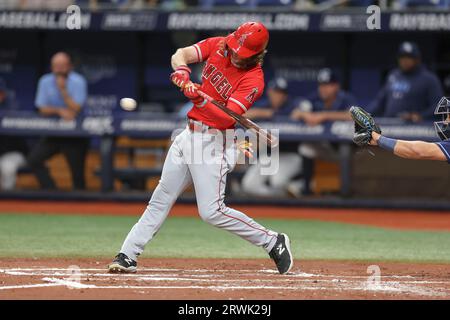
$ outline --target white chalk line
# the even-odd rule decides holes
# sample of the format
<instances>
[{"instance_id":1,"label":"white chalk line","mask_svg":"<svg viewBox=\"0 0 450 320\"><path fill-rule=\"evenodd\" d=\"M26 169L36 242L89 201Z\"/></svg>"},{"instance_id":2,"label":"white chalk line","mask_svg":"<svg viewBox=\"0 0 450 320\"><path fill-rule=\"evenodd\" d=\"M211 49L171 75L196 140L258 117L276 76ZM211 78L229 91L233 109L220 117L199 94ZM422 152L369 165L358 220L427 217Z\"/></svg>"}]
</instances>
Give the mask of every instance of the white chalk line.
<instances>
[{"instance_id":1,"label":"white chalk line","mask_svg":"<svg viewBox=\"0 0 450 320\"><path fill-rule=\"evenodd\" d=\"M319 287L297 286L244 286L246 287L232 285L226 286L216 286L218 285L204 286L193 285L187 286L147 286L125 285L104 286L94 285L86 285L71 281L54 278L43 278L42 281L49 282L54 284L61 285L81 289L159 289L163 290L170 289L195 289L218 290L224 291L225 290L262 290L260 289L269 290L297 290L301 289L306 290L328 290L331 288L325 287ZM397 288L392 288L388 286L385 286L380 289L383 291L397 291ZM359 287L355 287L350 290L368 290L365 288Z\"/></svg>"},{"instance_id":2,"label":"white chalk line","mask_svg":"<svg viewBox=\"0 0 450 320\"><path fill-rule=\"evenodd\" d=\"M215 270L207 269L187 269L165 268L138 268L138 272L174 272L189 273L193 272L200 273L223 272L228 272L232 271L235 273L249 273L261 275L262 274L269 274L279 275L278 271L271 269L257 269L253 270L245 269L213 269ZM0 269L0 273L5 272L9 272L46 271L60 271L71 272L66 268L56 268L38 267L33 268L4 268ZM288 276L297 277L340 277L336 275L331 275L313 274L301 272L292 272L288 274ZM409 275L384 275L383 278L414 278L413 276ZM108 269L106 268L83 268L79 271L105 271ZM348 278L359 278L364 279L368 276L355 276L349 275Z\"/></svg>"},{"instance_id":3,"label":"white chalk line","mask_svg":"<svg viewBox=\"0 0 450 320\"><path fill-rule=\"evenodd\" d=\"M163 272L167 271L170 272L178 272L188 274L191 276L202 277L207 277L212 275L217 276L222 276L224 275L215 274L215 272L230 272L230 269L216 269L212 270L202 269L179 269L157 268L139 268L138 270L139 274L121 274L121 276L141 276L142 272L150 271ZM4 268L0 269L0 273L7 273L13 275L28 275L31 273L25 273L32 271L38 272L53 271L65 271L65 273L61 273L60 276L74 274L66 268ZM310 277L331 278L337 278L341 277L359 279L366 279L368 276L356 276L348 275L344 276L340 275L331 275L313 274L301 272L292 272L282 277L302 277L306 278ZM237 270L232 270L235 274L248 272L254 274L255 276L268 275L279 275L278 271L267 269L255 270L235 269ZM415 277L408 275L400 276L402 275L383 275L384 279L396 278L400 279L405 278L409 278L414 279ZM79 270L80 272L95 271L106 271L106 268L84 268ZM203 275L192 275L191 272L200 272L204 273L207 272L211 274ZM180 275L179 273L172 275ZM54 274L46 274L50 276ZM108 272L106 275L110 275Z\"/></svg>"},{"instance_id":4,"label":"white chalk line","mask_svg":"<svg viewBox=\"0 0 450 320\"><path fill-rule=\"evenodd\" d=\"M127 289L136 290L151 289L156 290L193 289L202 290L223 291L232 290L230 291L241 290L308 290L312 291L321 290L334 290L343 291L347 290L360 291L376 291L397 292L404 293L400 288L398 288L387 286L382 286L378 288L367 288L363 286L356 287L340 288L301 286L244 286L246 287L238 286L194 286L196 285L188 286L147 286L125 285L102 286L94 285L87 285L71 281L54 278L43 278L42 280L50 283L42 284L38 284L15 286L0 287L0 290L15 289L23 289L48 287L65 286L74 289ZM443 294L437 293L423 292L424 295L441 295Z\"/></svg>"},{"instance_id":5,"label":"white chalk line","mask_svg":"<svg viewBox=\"0 0 450 320\"><path fill-rule=\"evenodd\" d=\"M202 277L209 278L208 281L216 280L218 279L210 279L216 277L223 277L224 275L213 273L211 274L195 275L189 273L201 270L211 272L211 270L195 269L154 268L142 268L140 274L120 274L120 279L127 277L139 278L162 277L177 277L184 276L184 272L188 277ZM12 275L35 276L45 275L48 276L70 276L75 274L66 268L41 268L14 268L0 269L0 273ZM296 273L292 273L276 279L278 280L287 281L292 281L292 277L297 278L294 280L299 281L298 277L303 278L335 278L330 281L344 282L344 279L366 279L366 276L349 276L312 274L300 272ZM80 270L80 276L89 277L104 277L113 278L114 275L107 273L83 273L83 271L106 271L102 268L85 268ZM149 275L142 274L142 271L172 271L180 270L182 274L164 274L166 273L156 274L153 273ZM407 283L442 284L450 283L441 280L437 281L431 279L428 281L414 280ZM259 272L273 273L278 275L277 271L264 269L262 270L239 270L232 270L238 273L241 271L252 271L257 277ZM412 276L408 275L404 276L392 275L384 275L382 279L401 279L403 278L416 279ZM66 271L64 272L44 272L42 271ZM252 281L257 279L248 279ZM324 280L315 280L318 281L326 281ZM195 281L199 279L191 279ZM218 272L220 270L214 270ZM231 270L225 270L228 272Z\"/></svg>"},{"instance_id":6,"label":"white chalk line","mask_svg":"<svg viewBox=\"0 0 450 320\"><path fill-rule=\"evenodd\" d=\"M52 283L42 283L38 284L21 285L5 286L0 286L0 290L6 290L23 289L32 288L51 287L60 286L60 284Z\"/></svg>"},{"instance_id":7,"label":"white chalk line","mask_svg":"<svg viewBox=\"0 0 450 320\"><path fill-rule=\"evenodd\" d=\"M135 278L142 281L149 280L161 281L165 280L182 281L187 278L180 278L185 275L181 274L153 274L149 275L137 274L121 274L119 278L114 278L114 275L107 273L98 274L94 273L88 274L82 273L82 271L104 271L104 269L94 268L79 269L81 274L79 276L86 278L103 277L107 277L111 279L121 280L125 277ZM8 269L0 269L0 272L11 275L36 276L70 276L74 273L68 273L68 269L58 268L12 268ZM332 279L331 282L346 282L345 278L351 278L356 279L360 278L364 279L364 276L348 276L326 275L311 274L299 272L284 276L276 279L277 282L282 281L292 281L292 277L297 277L295 280L299 281L298 277L304 278L315 278L319 277L326 278L341 278L339 279ZM403 283L418 284L446 284L449 282L441 281L408 281ZM218 276L223 277L223 275L215 274L205 274L200 276L202 277L209 278L205 281L219 281L213 278ZM197 281L200 279L193 279L196 275L189 274L190 271L200 270L198 268L193 270L181 270L185 273L188 273L189 277L194 277L184 281ZM406 278L415 279L411 276L399 276L394 275L390 276L383 276L384 279L397 278ZM241 282L258 281L274 281L271 279L248 279ZM162 271L170 271L179 270L181 269L176 269L146 268L148 269ZM42 270L51 271L49 270L64 271L67 273L61 272L42 272ZM316 280L316 281L325 282L328 280ZM228 282L231 280L223 279L224 282ZM273 270L264 270L259 271L270 271L271 274ZM163 279L165 278L173 277L173 279ZM12 271L14 270L23 270L21 271ZM161 280L157 278L161 276Z\"/></svg>"},{"instance_id":8,"label":"white chalk line","mask_svg":"<svg viewBox=\"0 0 450 320\"><path fill-rule=\"evenodd\" d=\"M72 281L64 279L52 278L44 277L46 278L42 278L43 281L61 285L76 289L93 289L98 287L95 285L87 285L76 281Z\"/></svg>"},{"instance_id":9,"label":"white chalk line","mask_svg":"<svg viewBox=\"0 0 450 320\"><path fill-rule=\"evenodd\" d=\"M134 278L139 281L171 281L224 282L231 285L219 286L215 285L209 286L200 286L196 285L184 286L174 286L170 285L160 286L151 286L143 285L135 286L131 285L110 286L88 285L68 280L53 278L44 278L41 280L53 282L50 284L36 284L20 286L8 286L0 287L1 290L24 288L35 288L53 286L66 286L71 288L102 289L194 289L221 290L257 290L261 289L272 290L337 290L342 291L349 290L366 291L409 292L416 294L437 296L446 294L432 290L414 286L406 286L397 282L390 283L386 282L382 285L375 287L371 286L367 287L366 283L359 283L356 287L354 281L345 280L345 278L368 278L361 276L344 276L309 274L300 272L289 275L297 278L283 278L290 276L284 276L277 279L250 279L246 280L238 279L213 279L218 274L205 274L204 277L211 277L211 279L182 278L183 274L174 274L174 277L168 277L168 274L155 275L131 274L121 274L120 276L109 274L78 274L81 276L86 276L91 279L97 277L106 277L117 280L123 280L123 277L127 277ZM67 271L67 269L61 268L11 268L9 269L1 269L0 272L13 275L40 276L44 275L55 276L74 276L74 273L50 272L45 273L41 271ZM326 284L328 283L341 284L341 287L317 286L280 286L256 285L237 286L231 284L245 282L251 284L257 282L263 283L266 282L310 282L313 280L303 279L297 277L309 278L326 277L334 277L330 280L324 279L317 279L313 281L316 283ZM193 271L210 272L212 270L197 269L191 270L182 269L142 268L141 271L169 271L173 272L178 270L182 273L188 273ZM406 281L402 283L415 284L428 284L432 281L422 281ZM106 269L92 268L86 268L79 271L103 271ZM382 278L415 278L411 276L385 276ZM272 270L263 269L262 272L278 274ZM256 274L259 270L245 270ZM450 282L440 281L436 283L447 284ZM232 270L238 272L244 270ZM213 272L219 272L219 270L214 270Z\"/></svg>"},{"instance_id":10,"label":"white chalk line","mask_svg":"<svg viewBox=\"0 0 450 320\"><path fill-rule=\"evenodd\" d=\"M316 291L321 291L325 290L334 291L364 291L381 292L408 293L430 296L448 296L446 293L433 291L434 290L423 290L416 287L395 287L384 285L373 288L363 286L341 287L343 288L335 287L305 286L250 286L200 286L196 285L182 286L174 286L170 285L158 286L138 285L114 285L110 286L88 285L66 280L47 278L41 279L51 282L47 284L39 284L8 286L0 287L0 290L23 289L27 289L47 287L65 286L74 289L131 289L135 290L150 289L166 290L179 289L187 289L210 290L216 291L237 290L280 290L299 291L303 290Z\"/></svg>"},{"instance_id":11,"label":"white chalk line","mask_svg":"<svg viewBox=\"0 0 450 320\"><path fill-rule=\"evenodd\" d=\"M5 271L4 273L9 275L24 276L79 276L83 280L98 280L94 278L107 278L110 280L124 280L124 278L130 278L139 281L186 281L209 282L228 282L232 281L237 282L290 282L294 281L299 282L309 282L313 281L320 282L350 282L345 278L350 278L346 276L340 276L340 279L317 279L313 280L308 276L304 276L304 279L298 277L294 278L290 278L289 275L283 277L262 279L259 278L255 279L251 278L247 279L236 279L232 280L228 279L216 279L218 276L223 278L224 275L217 275L213 274L207 275L202 275L199 277L195 275L169 274L153 274L149 275L137 274L124 274L116 275L108 273L82 273L78 274L57 272L27 272ZM410 281L402 281L403 284L450 284L450 281L431 281L414 280ZM318 278L321 275L311 275ZM333 277L338 277L334 275Z\"/></svg>"}]
</instances>

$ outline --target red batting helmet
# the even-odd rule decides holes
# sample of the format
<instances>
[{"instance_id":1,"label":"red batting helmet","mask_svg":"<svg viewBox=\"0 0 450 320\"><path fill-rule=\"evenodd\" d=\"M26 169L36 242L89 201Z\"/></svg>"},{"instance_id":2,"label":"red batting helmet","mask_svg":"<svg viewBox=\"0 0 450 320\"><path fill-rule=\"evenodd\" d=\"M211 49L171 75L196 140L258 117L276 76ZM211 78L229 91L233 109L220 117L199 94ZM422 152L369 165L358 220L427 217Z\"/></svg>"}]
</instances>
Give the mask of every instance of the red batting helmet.
<instances>
[{"instance_id":1,"label":"red batting helmet","mask_svg":"<svg viewBox=\"0 0 450 320\"><path fill-rule=\"evenodd\" d=\"M259 22L246 22L238 27L237 30L226 37L226 43L230 49L240 57L245 59L260 53L265 49L268 43L269 39L269 32L263 24Z\"/></svg>"}]
</instances>

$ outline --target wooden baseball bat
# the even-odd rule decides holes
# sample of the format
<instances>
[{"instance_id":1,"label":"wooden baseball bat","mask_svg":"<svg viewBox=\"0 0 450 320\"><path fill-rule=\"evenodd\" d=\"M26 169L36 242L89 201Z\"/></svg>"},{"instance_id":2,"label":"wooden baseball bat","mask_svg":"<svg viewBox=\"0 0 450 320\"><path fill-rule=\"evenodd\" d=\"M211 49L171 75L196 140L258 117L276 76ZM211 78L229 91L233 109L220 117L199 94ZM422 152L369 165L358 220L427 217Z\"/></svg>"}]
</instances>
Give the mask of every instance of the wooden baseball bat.
<instances>
[{"instance_id":1,"label":"wooden baseball bat","mask_svg":"<svg viewBox=\"0 0 450 320\"><path fill-rule=\"evenodd\" d=\"M255 132L256 136L266 142L269 147L276 147L279 142L277 138L271 135L271 134L249 119L229 109L222 103L217 101L207 94L197 89L198 94L202 97L216 106L245 128L251 130Z\"/></svg>"}]
</instances>

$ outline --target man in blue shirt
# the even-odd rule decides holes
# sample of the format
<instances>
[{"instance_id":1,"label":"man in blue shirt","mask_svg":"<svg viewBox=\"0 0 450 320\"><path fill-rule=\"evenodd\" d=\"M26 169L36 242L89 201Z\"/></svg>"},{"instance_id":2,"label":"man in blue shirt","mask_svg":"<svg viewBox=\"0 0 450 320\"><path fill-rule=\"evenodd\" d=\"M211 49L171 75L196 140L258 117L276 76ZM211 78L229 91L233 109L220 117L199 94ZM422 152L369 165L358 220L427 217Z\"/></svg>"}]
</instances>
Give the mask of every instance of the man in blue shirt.
<instances>
[{"instance_id":1,"label":"man in blue shirt","mask_svg":"<svg viewBox=\"0 0 450 320\"><path fill-rule=\"evenodd\" d=\"M51 60L51 72L42 76L39 81L36 96L35 103L41 115L46 116L55 116L68 121L75 120L80 113L87 98L87 84L85 78L72 70L73 66L69 55L63 52L59 52L54 55ZM74 189L85 189L84 169L85 157L89 141L88 139L76 137L42 137L38 143L34 146L28 157L28 164L35 172L42 188L49 189L55 189L55 184L50 176L47 168L44 163L49 158L58 153L63 153L68 161L72 176Z\"/></svg>"},{"instance_id":2,"label":"man in blue shirt","mask_svg":"<svg viewBox=\"0 0 450 320\"><path fill-rule=\"evenodd\" d=\"M352 120L348 113L349 107L355 103L355 98L350 94L341 89L338 78L335 72L327 67L319 71L317 78L318 85L317 90L307 96L306 100L301 101L291 114L291 119L304 121L307 125L317 125L327 121Z\"/></svg>"},{"instance_id":3,"label":"man in blue shirt","mask_svg":"<svg viewBox=\"0 0 450 320\"><path fill-rule=\"evenodd\" d=\"M26 162L25 155L27 152L27 145L25 140L21 137L0 135L0 186L2 190L11 190L15 187L17 172ZM18 106L14 93L8 89L4 80L0 77L0 112L17 110Z\"/></svg>"},{"instance_id":4,"label":"man in blue shirt","mask_svg":"<svg viewBox=\"0 0 450 320\"><path fill-rule=\"evenodd\" d=\"M368 112L375 116L392 117L399 117L405 120L416 122L433 118L433 113L434 107L443 94L442 86L437 76L425 68L421 63L421 54L417 44L410 42L405 42L400 45L398 53L398 68L390 72L385 85L378 94L376 98L368 108Z\"/></svg>"},{"instance_id":5,"label":"man in blue shirt","mask_svg":"<svg viewBox=\"0 0 450 320\"><path fill-rule=\"evenodd\" d=\"M348 110L355 102L355 98L350 94L342 90L336 73L330 67L319 70L317 78L318 86L317 90L309 95L306 100L300 101L297 107L291 114L292 119L302 121L311 126L318 125L324 122L330 121L351 120ZM296 182L292 182L288 187L289 193L297 197L302 194L307 195L312 193L311 188L314 169L314 159L319 159L331 161L339 161L339 156L336 145L328 142L319 142L315 143L302 143L298 149L298 151L303 158L301 174L303 179Z\"/></svg>"}]
</instances>

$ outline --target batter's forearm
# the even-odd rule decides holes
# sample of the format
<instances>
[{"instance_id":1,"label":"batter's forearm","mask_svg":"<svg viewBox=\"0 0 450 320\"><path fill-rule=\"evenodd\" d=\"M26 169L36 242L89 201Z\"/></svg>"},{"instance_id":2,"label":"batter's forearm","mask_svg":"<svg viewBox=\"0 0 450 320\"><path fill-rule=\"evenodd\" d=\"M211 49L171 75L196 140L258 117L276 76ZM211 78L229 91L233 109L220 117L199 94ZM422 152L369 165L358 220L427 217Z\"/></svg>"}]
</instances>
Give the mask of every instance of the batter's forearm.
<instances>
[{"instance_id":1,"label":"batter's forearm","mask_svg":"<svg viewBox=\"0 0 450 320\"><path fill-rule=\"evenodd\" d=\"M171 60L171 65L174 71L175 70L181 66L186 66L192 63L194 63L199 62L198 57L196 51L194 47L190 46L190 47L181 48L179 49L172 55Z\"/></svg>"}]
</instances>

